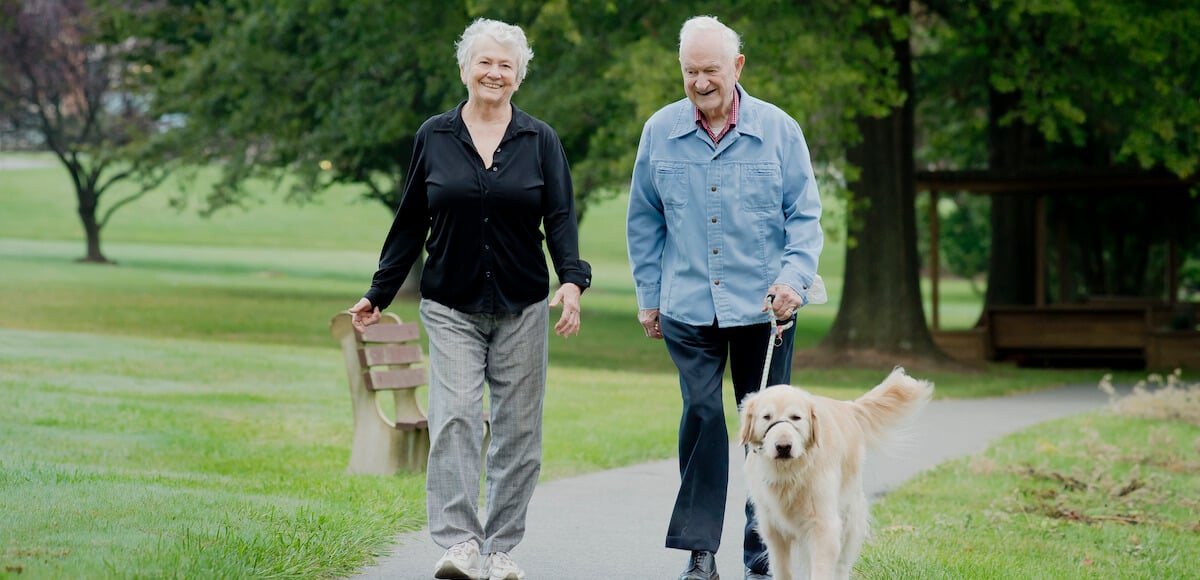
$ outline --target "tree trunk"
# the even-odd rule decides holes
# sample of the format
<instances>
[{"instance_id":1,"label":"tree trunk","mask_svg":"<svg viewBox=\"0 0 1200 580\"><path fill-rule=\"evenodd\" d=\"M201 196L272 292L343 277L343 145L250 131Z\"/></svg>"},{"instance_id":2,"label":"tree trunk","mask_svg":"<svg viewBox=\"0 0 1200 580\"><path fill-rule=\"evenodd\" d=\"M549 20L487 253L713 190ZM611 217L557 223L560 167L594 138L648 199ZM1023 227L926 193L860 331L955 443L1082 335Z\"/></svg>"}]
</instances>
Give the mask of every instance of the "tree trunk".
<instances>
[{"instance_id":1,"label":"tree trunk","mask_svg":"<svg viewBox=\"0 0 1200 580\"><path fill-rule=\"evenodd\" d=\"M911 141L905 146L902 112L883 119L865 119L858 122L864 138L861 144L849 152L851 162L864 169L862 178L852 189L856 198L865 200L865 207L854 221L861 225L850 232L856 241L847 249L843 292L837 316L823 346L838 349L861 349L929 356L940 353L933 343L927 327L920 295L911 155Z\"/></svg>"},{"instance_id":2,"label":"tree trunk","mask_svg":"<svg viewBox=\"0 0 1200 580\"><path fill-rule=\"evenodd\" d=\"M854 197L865 202L852 220L849 232L854 241L848 245L841 303L833 326L821 345L822 350L832 350L843 363L854 364L855 352L863 352L862 362L871 362L879 353L897 355L890 360L924 359L943 362L946 358L933 342L925 320L920 293L914 193L913 93L911 55L908 40L893 43L899 71L900 86L909 96L904 104L883 118L861 118L858 122L863 141L848 151L848 161L862 169L862 178L851 187Z\"/></svg>"},{"instance_id":3,"label":"tree trunk","mask_svg":"<svg viewBox=\"0 0 1200 580\"><path fill-rule=\"evenodd\" d=\"M77 261L83 262L107 264L112 264L102 253L100 240L101 226L95 217L98 204L98 196L93 188L81 177L76 178L76 190L78 205L77 211L82 223L85 235L86 245L86 255Z\"/></svg>"},{"instance_id":4,"label":"tree trunk","mask_svg":"<svg viewBox=\"0 0 1200 580\"><path fill-rule=\"evenodd\" d=\"M1032 305L1036 303L1036 260L1035 229L1036 201L1034 196L1025 194L993 194L992 199L991 222L991 252L989 260L988 281L985 302L986 306L1005 305Z\"/></svg>"},{"instance_id":5,"label":"tree trunk","mask_svg":"<svg viewBox=\"0 0 1200 580\"><path fill-rule=\"evenodd\" d=\"M1017 194L996 194L992 196L991 227L991 250L985 306L1008 305L1032 305L1036 303L1036 198L1028 192ZM1019 93L1000 94L991 88L989 99L989 165L993 171L1016 172L1037 168L1042 165L1045 148L1040 135L1035 129L1019 121L1001 127L1000 120L1018 105Z\"/></svg>"}]
</instances>

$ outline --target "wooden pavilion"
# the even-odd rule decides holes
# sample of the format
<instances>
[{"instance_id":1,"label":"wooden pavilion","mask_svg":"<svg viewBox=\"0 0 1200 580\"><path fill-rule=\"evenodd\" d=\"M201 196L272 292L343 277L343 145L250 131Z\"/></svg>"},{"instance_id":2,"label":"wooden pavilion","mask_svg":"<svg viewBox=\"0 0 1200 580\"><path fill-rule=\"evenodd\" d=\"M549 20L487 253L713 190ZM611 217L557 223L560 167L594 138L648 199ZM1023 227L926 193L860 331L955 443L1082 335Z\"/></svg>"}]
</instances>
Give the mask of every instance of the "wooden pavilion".
<instances>
[{"instance_id":1,"label":"wooden pavilion","mask_svg":"<svg viewBox=\"0 0 1200 580\"><path fill-rule=\"evenodd\" d=\"M1197 203L1190 193L1198 180L1184 181L1167 174L1100 173L1063 175L1008 175L971 171L967 172L917 172L916 190L930 192L930 272L932 296L931 332L937 345L953 357L970 361L1005 360L1028 365L1057 365L1170 369L1179 367L1200 369L1200 329L1197 325L1198 302L1179 300L1179 252L1184 233L1200 230L1200 224L1191 223L1190 213L1178 214L1181 223L1169 223L1166 248L1165 292L1160 296L1086 296L1081 300L1068 300L1067 277L1068 268L1067 231L1061 219L1048 220L1047 201L1064 196L1107 194L1128 195L1133 203ZM1035 303L1026 305L986 306L975 328L963 330L942 330L939 312L939 221L936 209L939 195L948 192L1035 195ZM1057 273L1057 288L1047 288L1051 265ZM1055 264L1046 263L1052 249Z\"/></svg>"}]
</instances>

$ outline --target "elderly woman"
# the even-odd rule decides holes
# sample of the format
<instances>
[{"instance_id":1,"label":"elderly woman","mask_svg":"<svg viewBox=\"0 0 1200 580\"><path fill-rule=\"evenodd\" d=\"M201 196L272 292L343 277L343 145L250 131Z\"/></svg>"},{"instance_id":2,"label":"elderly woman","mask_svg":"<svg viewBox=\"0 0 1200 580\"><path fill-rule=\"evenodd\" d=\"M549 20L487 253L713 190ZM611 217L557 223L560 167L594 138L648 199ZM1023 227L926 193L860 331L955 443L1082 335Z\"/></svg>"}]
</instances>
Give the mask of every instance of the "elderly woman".
<instances>
[{"instance_id":1,"label":"elderly woman","mask_svg":"<svg viewBox=\"0 0 1200 580\"><path fill-rule=\"evenodd\" d=\"M549 307L563 306L554 331L566 339L580 328L580 295L590 285L590 264L580 259L572 182L563 148L553 129L511 104L533 54L520 27L481 18L466 28L457 44L457 60L468 98L453 109L428 119L417 132L401 205L385 241L370 290L350 310L358 330L379 320L381 310L389 305L424 246L428 254L422 269L420 315L429 339L429 420L431 444L427 476L428 521L432 539L448 551L435 565L435 578L481 578L520 580L525 574L508 555L523 537L528 504L540 473L543 401L548 355ZM486 382L489 393L492 435L486 458L486 522L477 515L481 447L484 440L483 400ZM539 227L544 227L546 242L560 285L547 305L549 278Z\"/></svg>"}]
</instances>

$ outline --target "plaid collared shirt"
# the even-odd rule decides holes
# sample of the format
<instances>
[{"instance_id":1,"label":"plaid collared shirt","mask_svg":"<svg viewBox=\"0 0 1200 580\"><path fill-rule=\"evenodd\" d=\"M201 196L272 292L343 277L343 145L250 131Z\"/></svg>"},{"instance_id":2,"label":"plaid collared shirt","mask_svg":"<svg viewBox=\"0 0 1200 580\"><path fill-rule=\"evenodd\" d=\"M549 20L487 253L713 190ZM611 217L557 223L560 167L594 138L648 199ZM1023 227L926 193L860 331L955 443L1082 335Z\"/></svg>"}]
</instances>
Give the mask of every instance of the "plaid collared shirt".
<instances>
[{"instance_id":1,"label":"plaid collared shirt","mask_svg":"<svg viewBox=\"0 0 1200 580\"><path fill-rule=\"evenodd\" d=\"M705 130L712 140L714 145L719 144L720 140L727 134L730 129L736 126L739 107L739 96L737 91L735 90L727 123L720 133L714 133L706 118L702 114L698 108L695 109L695 121Z\"/></svg>"}]
</instances>

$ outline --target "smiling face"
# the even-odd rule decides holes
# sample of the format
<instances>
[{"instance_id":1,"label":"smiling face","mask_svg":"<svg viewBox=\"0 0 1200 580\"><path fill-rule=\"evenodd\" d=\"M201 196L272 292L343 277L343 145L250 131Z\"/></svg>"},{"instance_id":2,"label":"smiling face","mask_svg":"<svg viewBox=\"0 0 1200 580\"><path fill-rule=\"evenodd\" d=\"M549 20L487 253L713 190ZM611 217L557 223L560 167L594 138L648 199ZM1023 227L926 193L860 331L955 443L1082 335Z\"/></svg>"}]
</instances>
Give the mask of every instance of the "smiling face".
<instances>
[{"instance_id":1,"label":"smiling face","mask_svg":"<svg viewBox=\"0 0 1200 580\"><path fill-rule=\"evenodd\" d=\"M515 50L485 36L479 39L475 44L466 65L460 68L461 79L468 90L468 100L479 104L494 105L507 104L520 85L518 74L519 61Z\"/></svg>"},{"instance_id":2,"label":"smiling face","mask_svg":"<svg viewBox=\"0 0 1200 580\"><path fill-rule=\"evenodd\" d=\"M729 114L744 61L744 55L731 55L722 40L720 32L715 30L705 30L694 33L680 47L680 60L685 92L690 101L697 107L709 122L724 121Z\"/></svg>"}]
</instances>

